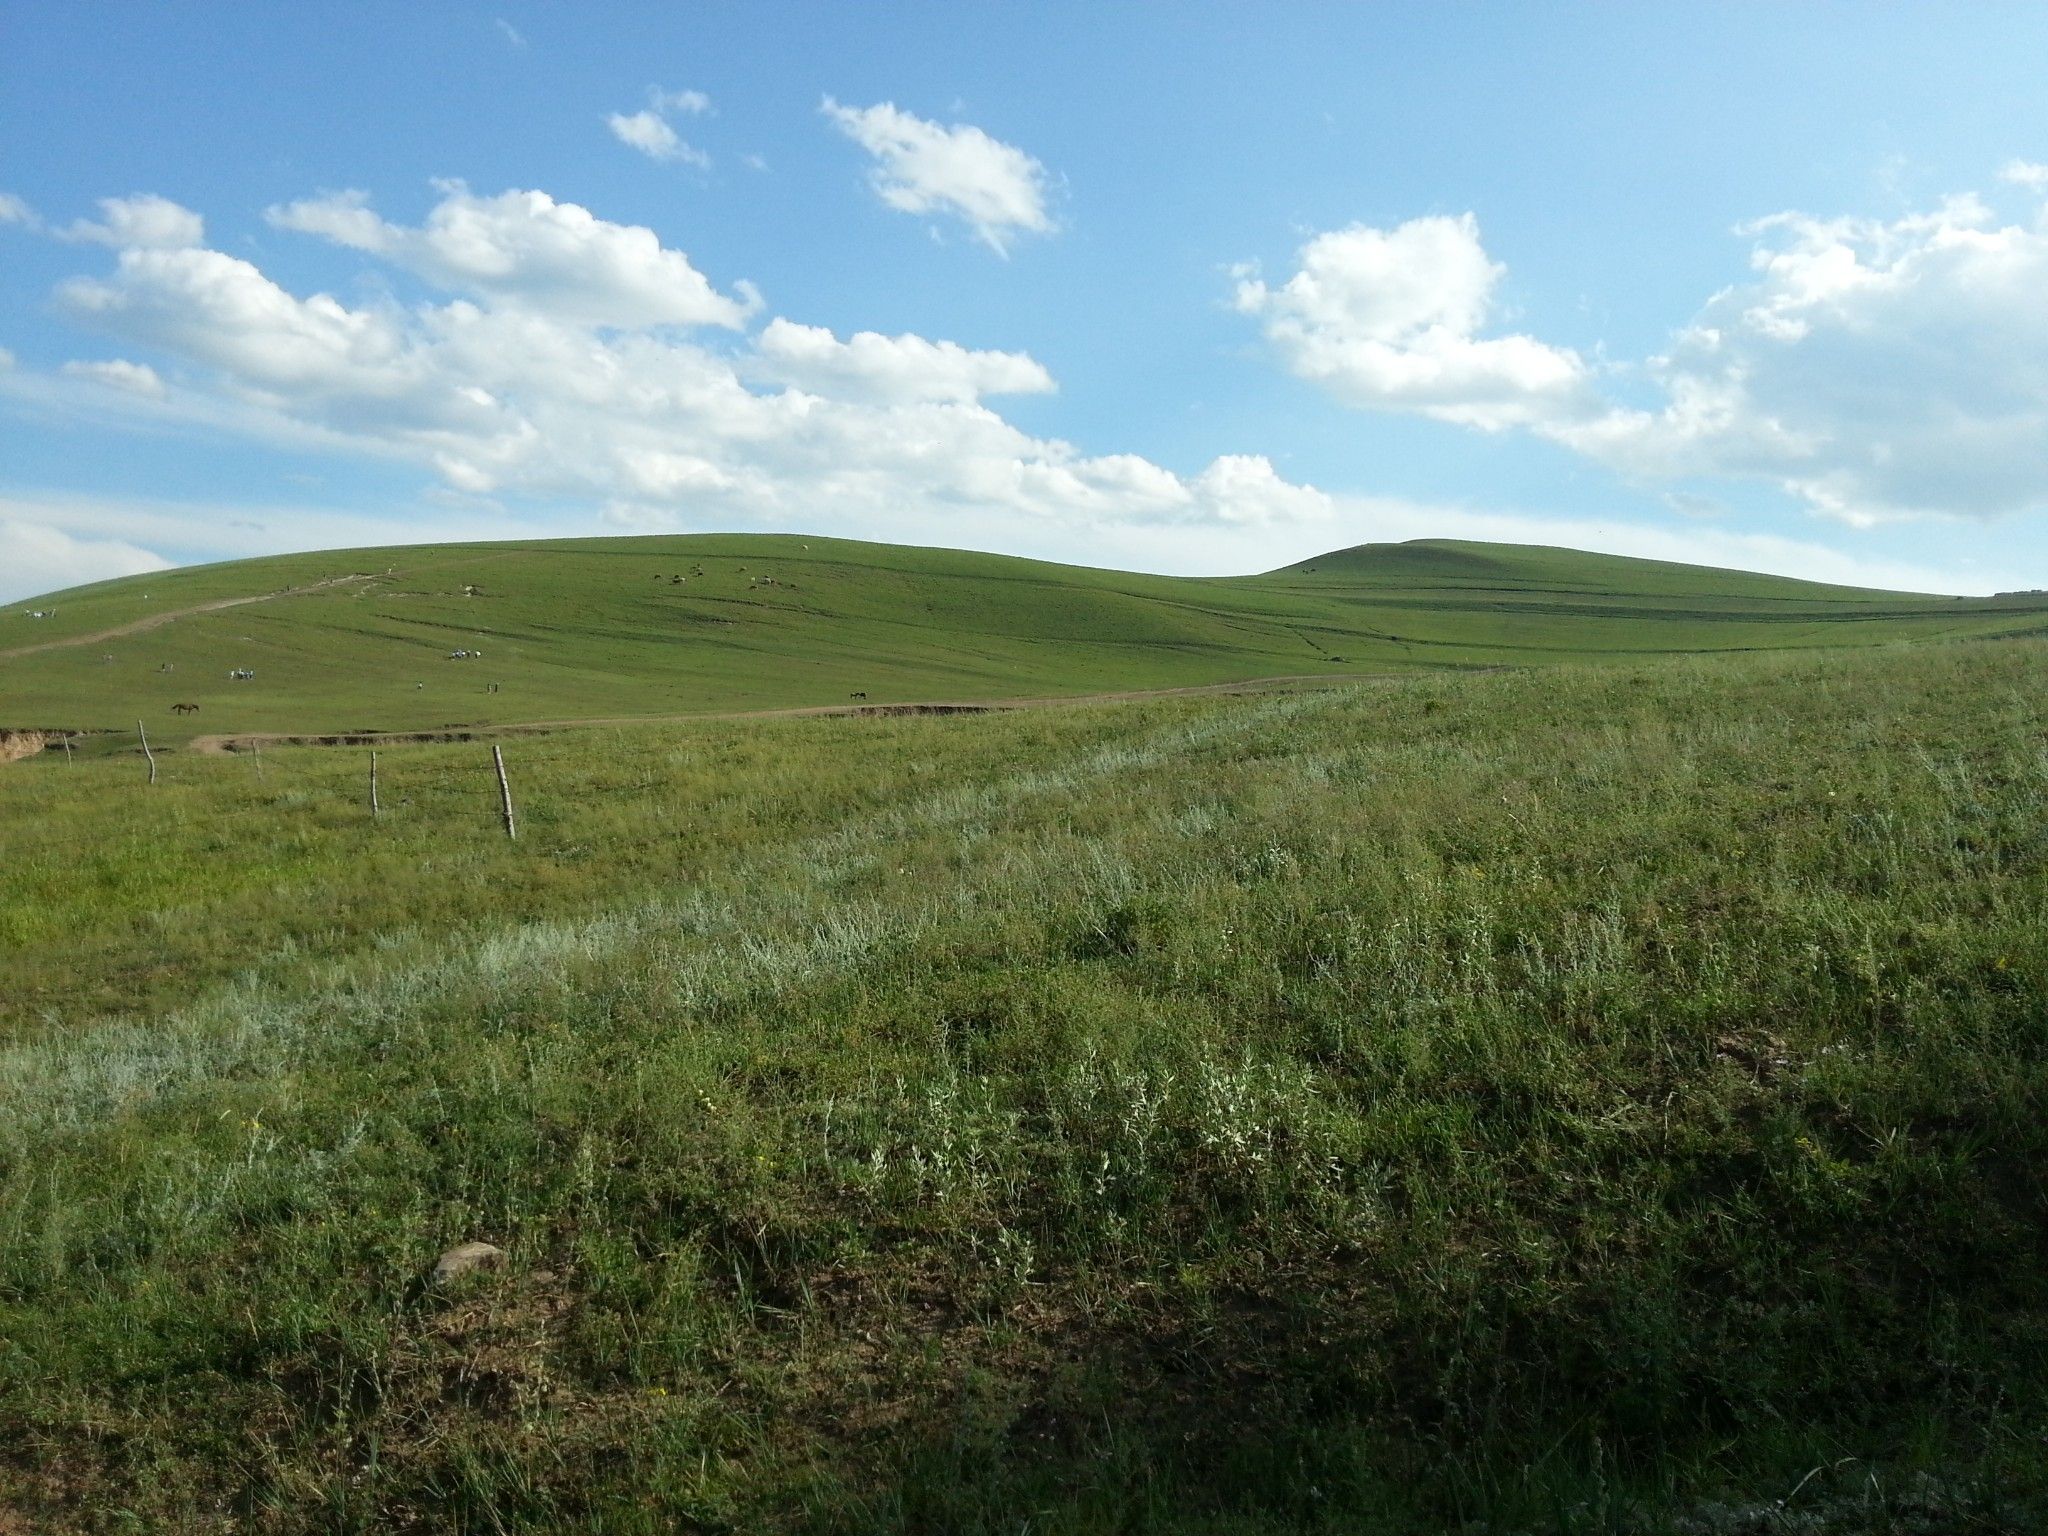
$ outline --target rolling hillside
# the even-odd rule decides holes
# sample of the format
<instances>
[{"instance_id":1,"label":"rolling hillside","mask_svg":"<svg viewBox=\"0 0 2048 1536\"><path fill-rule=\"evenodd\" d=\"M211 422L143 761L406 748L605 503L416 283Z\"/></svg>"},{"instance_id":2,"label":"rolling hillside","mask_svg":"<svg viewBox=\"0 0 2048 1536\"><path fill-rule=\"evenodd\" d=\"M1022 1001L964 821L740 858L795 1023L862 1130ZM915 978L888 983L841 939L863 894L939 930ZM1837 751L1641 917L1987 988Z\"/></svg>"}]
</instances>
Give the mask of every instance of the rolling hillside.
<instances>
[{"instance_id":1,"label":"rolling hillside","mask_svg":"<svg viewBox=\"0 0 2048 1536\"><path fill-rule=\"evenodd\" d=\"M1175 688L1286 676L1334 676L1697 652L1858 645L2048 628L2048 599L1958 599L1876 592L1564 550L1433 541L1345 549L1261 576L1190 580L1048 564L1001 556L791 536L703 535L389 548L275 557L126 578L10 605L0 617L0 727L126 730L140 717L168 741L233 731L397 731L841 705L860 693L877 702L987 700Z\"/></svg>"}]
</instances>

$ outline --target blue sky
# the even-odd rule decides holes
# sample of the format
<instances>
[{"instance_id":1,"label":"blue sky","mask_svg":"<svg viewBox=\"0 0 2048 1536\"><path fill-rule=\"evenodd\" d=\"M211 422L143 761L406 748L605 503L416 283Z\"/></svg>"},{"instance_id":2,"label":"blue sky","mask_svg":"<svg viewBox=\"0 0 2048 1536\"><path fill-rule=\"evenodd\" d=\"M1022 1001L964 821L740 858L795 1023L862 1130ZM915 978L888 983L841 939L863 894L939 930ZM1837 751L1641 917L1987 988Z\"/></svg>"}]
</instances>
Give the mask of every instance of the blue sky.
<instances>
[{"instance_id":1,"label":"blue sky","mask_svg":"<svg viewBox=\"0 0 2048 1536\"><path fill-rule=\"evenodd\" d=\"M937 543L1163 571L1243 572L1357 541L1443 536L1554 543L1948 592L2048 586L2048 95L2037 86L2048 16L2040 6L1429 6L103 5L0 7L0 598L169 563L416 539L762 528Z\"/></svg>"}]
</instances>

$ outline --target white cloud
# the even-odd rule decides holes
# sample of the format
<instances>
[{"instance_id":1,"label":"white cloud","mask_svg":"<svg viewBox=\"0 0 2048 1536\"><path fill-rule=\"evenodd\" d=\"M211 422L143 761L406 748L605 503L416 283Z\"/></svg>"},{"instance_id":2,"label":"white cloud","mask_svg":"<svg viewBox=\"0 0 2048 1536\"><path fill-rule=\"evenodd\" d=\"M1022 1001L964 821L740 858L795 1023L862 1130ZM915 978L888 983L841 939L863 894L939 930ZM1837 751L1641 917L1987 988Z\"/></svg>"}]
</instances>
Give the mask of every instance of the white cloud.
<instances>
[{"instance_id":1,"label":"white cloud","mask_svg":"<svg viewBox=\"0 0 2048 1536\"><path fill-rule=\"evenodd\" d=\"M610 113L605 120L613 134L622 142L657 161L688 164L708 172L713 162L708 154L683 140L668 120L670 112L702 117L713 111L711 100L703 91L691 89L670 92L657 87L648 90L649 107L633 113Z\"/></svg>"},{"instance_id":2,"label":"white cloud","mask_svg":"<svg viewBox=\"0 0 2048 1536\"><path fill-rule=\"evenodd\" d=\"M556 201L544 192L518 189L483 198L452 182L420 228L392 225L371 212L366 194L351 190L270 208L265 217L275 226L312 234L394 261L444 288L483 296L500 305L524 307L568 323L607 326L707 325L738 329L760 303L748 284L735 284L736 297L718 293L682 252L666 248L649 228L606 222L577 204Z\"/></svg>"},{"instance_id":3,"label":"white cloud","mask_svg":"<svg viewBox=\"0 0 2048 1536\"><path fill-rule=\"evenodd\" d=\"M6 602L120 576L167 569L171 563L155 552L117 540L100 537L79 537L40 523L16 519L7 501L0 498L0 601Z\"/></svg>"},{"instance_id":4,"label":"white cloud","mask_svg":"<svg viewBox=\"0 0 2048 1536\"><path fill-rule=\"evenodd\" d=\"M380 220L360 194L337 194L272 210L273 223L323 235L409 269L456 296L410 306L292 293L250 262L215 250L123 250L111 276L74 278L59 288L60 307L85 325L180 363L151 400L102 388L104 369L0 377L0 390L78 411L126 409L165 422L422 465L454 494L519 498L522 505L607 506L640 521L669 518L701 526L804 525L872 536L885 526L926 536L967 519L1004 519L1072 530L1111 526L1282 527L1329 517L1329 498L1283 480L1264 458L1227 455L1190 478L1132 455L1090 455L1070 443L1026 434L983 403L988 396L1051 391L1053 378L1027 353L970 349L949 341L859 331L849 338L780 318L751 342L709 346L673 329L676 288L699 310L712 290L679 251L533 192L479 199L456 187L418 230ZM688 277L663 287L648 276L663 271ZM731 320L743 304L719 298Z\"/></svg>"},{"instance_id":5,"label":"white cloud","mask_svg":"<svg viewBox=\"0 0 2048 1536\"><path fill-rule=\"evenodd\" d=\"M0 192L0 225L16 225L33 230L41 228L41 219L29 204L16 194Z\"/></svg>"},{"instance_id":6,"label":"white cloud","mask_svg":"<svg viewBox=\"0 0 2048 1536\"><path fill-rule=\"evenodd\" d=\"M993 250L1006 255L1006 239L1018 232L1048 234L1056 227L1047 210L1047 175L1044 167L1024 151L995 139L973 125L941 126L884 103L864 108L846 107L827 97L820 108L829 120L875 159L870 185L888 206L913 214L946 213L960 218Z\"/></svg>"},{"instance_id":7,"label":"white cloud","mask_svg":"<svg viewBox=\"0 0 2048 1536\"><path fill-rule=\"evenodd\" d=\"M2048 190L2048 165L2013 158L2000 171L2000 180L2036 191Z\"/></svg>"},{"instance_id":8,"label":"white cloud","mask_svg":"<svg viewBox=\"0 0 2048 1536\"><path fill-rule=\"evenodd\" d=\"M1581 415L1591 406L1587 369L1576 354L1521 335L1481 338L1503 268L1487 258L1472 214L1419 218L1385 231L1361 225L1319 235L1301 249L1299 271L1276 289L1253 277L1240 278L1235 295L1237 309L1262 321L1266 336L1291 372L1357 407L1416 413L1490 431Z\"/></svg>"},{"instance_id":9,"label":"white cloud","mask_svg":"<svg viewBox=\"0 0 2048 1536\"><path fill-rule=\"evenodd\" d=\"M655 110L642 110L631 114L610 113L606 120L614 136L627 145L658 161L686 163L701 169L710 169L710 156L682 140L666 120Z\"/></svg>"},{"instance_id":10,"label":"white cloud","mask_svg":"<svg viewBox=\"0 0 2048 1536\"><path fill-rule=\"evenodd\" d=\"M1954 197L1931 211L1890 221L1778 214L1738 231L1751 240L1751 279L1718 292L1641 372L1660 398L1642 405L1616 400L1575 353L1523 336L1478 338L1501 270L1485 256L1472 217L1420 219L1387 232L1358 227L1319 236L1303 249L1300 270L1279 288L1241 279L1237 306L1260 320L1283 363L1353 407L1414 412L1483 429L1526 428L1639 480L1734 479L1769 483L1816 512L1859 525L1922 515L1989 516L2048 506L2048 251L2048 225L2001 225L1976 197ZM2007 176L2029 185L2030 166Z\"/></svg>"},{"instance_id":11,"label":"white cloud","mask_svg":"<svg viewBox=\"0 0 2048 1536\"><path fill-rule=\"evenodd\" d=\"M1282 480L1268 459L1258 455L1225 455L1216 459L1191 483L1200 518L1232 524L1254 525L1325 521L1333 515L1336 503L1321 491Z\"/></svg>"},{"instance_id":12,"label":"white cloud","mask_svg":"<svg viewBox=\"0 0 2048 1536\"><path fill-rule=\"evenodd\" d=\"M103 244L120 248L185 248L201 246L205 238L202 216L156 194L138 194L130 197L99 199L102 221L97 223L79 219L62 232L66 239Z\"/></svg>"},{"instance_id":13,"label":"white cloud","mask_svg":"<svg viewBox=\"0 0 2048 1536\"><path fill-rule=\"evenodd\" d=\"M520 31L509 21L501 17L493 19L497 28L510 46L523 51L529 47L528 41Z\"/></svg>"},{"instance_id":14,"label":"white cloud","mask_svg":"<svg viewBox=\"0 0 2048 1536\"><path fill-rule=\"evenodd\" d=\"M1041 364L1024 353L969 350L949 341L935 342L910 334L893 337L862 331L841 343L829 329L798 324L778 317L762 330L756 344L764 375L815 393L882 401L971 401L983 396L1053 392L1056 384Z\"/></svg>"},{"instance_id":15,"label":"white cloud","mask_svg":"<svg viewBox=\"0 0 2048 1536\"><path fill-rule=\"evenodd\" d=\"M402 232L384 222L369 205L369 193L359 189L347 189L266 209L265 219L274 226L317 236L339 244L379 255L394 252L401 242Z\"/></svg>"},{"instance_id":16,"label":"white cloud","mask_svg":"<svg viewBox=\"0 0 2048 1536\"><path fill-rule=\"evenodd\" d=\"M280 288L249 262L208 249L134 249L121 252L115 274L110 279L74 278L59 287L59 303L73 315L108 332L219 369L242 390L281 400L397 398L419 379L418 363L396 314L350 309L324 293L302 300Z\"/></svg>"},{"instance_id":17,"label":"white cloud","mask_svg":"<svg viewBox=\"0 0 2048 1536\"><path fill-rule=\"evenodd\" d=\"M1750 225L1752 281L1719 292L1647 369L1666 399L1650 409L1617 408L1556 433L1567 444L1641 479L1701 475L1758 480L1779 486L1819 513L1860 524L1923 515L1993 516L2048 506L2048 238L2041 227L2000 226L1977 199L1957 197L1928 213L1886 221L1782 215Z\"/></svg>"},{"instance_id":18,"label":"white cloud","mask_svg":"<svg viewBox=\"0 0 2048 1536\"><path fill-rule=\"evenodd\" d=\"M127 392L153 398L160 397L166 392L162 380L150 366L126 360L116 359L101 361L74 361L63 363L61 371L68 376L84 379Z\"/></svg>"}]
</instances>

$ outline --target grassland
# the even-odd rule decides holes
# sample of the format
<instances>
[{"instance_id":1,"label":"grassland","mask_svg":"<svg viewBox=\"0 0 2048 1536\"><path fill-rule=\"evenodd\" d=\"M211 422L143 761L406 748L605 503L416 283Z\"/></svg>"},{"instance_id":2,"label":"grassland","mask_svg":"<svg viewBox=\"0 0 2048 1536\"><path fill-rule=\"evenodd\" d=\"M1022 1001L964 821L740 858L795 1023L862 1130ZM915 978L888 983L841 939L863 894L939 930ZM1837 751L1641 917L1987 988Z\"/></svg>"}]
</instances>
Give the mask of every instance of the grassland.
<instances>
[{"instance_id":1,"label":"grassland","mask_svg":"<svg viewBox=\"0 0 2048 1536\"><path fill-rule=\"evenodd\" d=\"M360 751L171 756L152 791L127 759L34 759L0 785L0 1529L64 1531L2028 1532L2048 1523L2048 1095L2047 643L2023 639L1391 678L1344 689L954 718L715 721L520 740L508 752L525 819L516 844L496 826L487 754L470 744L385 753L382 817L368 816ZM423 1283L436 1253L466 1238L502 1245L508 1264L441 1290ZM1271 593L1388 573L1275 575ZM1802 645L1875 620L1803 618ZM369 615L373 598L307 598Z\"/></svg>"},{"instance_id":2,"label":"grassland","mask_svg":"<svg viewBox=\"0 0 2048 1536\"><path fill-rule=\"evenodd\" d=\"M632 718L846 704L855 692L877 701L983 700L1176 688L1275 676L1337 676L1715 651L1855 646L1911 639L1958 638L2048 627L2048 599L1953 599L1882 593L1559 550L1433 542L1345 550L1262 576L1195 581L1045 564L996 556L799 537L718 535L367 550L255 560L125 579L9 606L0 616L0 726L131 731L139 718L162 743L231 732L439 731L519 722Z\"/></svg>"}]
</instances>

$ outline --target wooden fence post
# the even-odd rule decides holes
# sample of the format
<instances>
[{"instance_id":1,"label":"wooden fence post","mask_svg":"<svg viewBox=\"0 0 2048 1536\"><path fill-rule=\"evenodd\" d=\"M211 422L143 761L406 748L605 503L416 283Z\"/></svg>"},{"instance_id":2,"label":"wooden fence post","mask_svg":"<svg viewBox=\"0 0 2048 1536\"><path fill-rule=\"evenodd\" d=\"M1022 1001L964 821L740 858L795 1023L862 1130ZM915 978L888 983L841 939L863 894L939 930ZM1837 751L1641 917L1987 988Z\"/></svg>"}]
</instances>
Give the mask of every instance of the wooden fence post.
<instances>
[{"instance_id":1,"label":"wooden fence post","mask_svg":"<svg viewBox=\"0 0 2048 1536\"><path fill-rule=\"evenodd\" d=\"M513 802L501 749L494 744L492 750L501 796L502 815L508 838L516 839L516 828Z\"/></svg>"},{"instance_id":2,"label":"wooden fence post","mask_svg":"<svg viewBox=\"0 0 2048 1536\"><path fill-rule=\"evenodd\" d=\"M63 738L63 744L66 755L67 766L73 766L74 762L71 737L67 733Z\"/></svg>"},{"instance_id":3,"label":"wooden fence post","mask_svg":"<svg viewBox=\"0 0 2048 1536\"><path fill-rule=\"evenodd\" d=\"M260 739L251 742L254 758L254 764L257 776L260 781L264 776L261 758Z\"/></svg>"},{"instance_id":4,"label":"wooden fence post","mask_svg":"<svg viewBox=\"0 0 2048 1536\"><path fill-rule=\"evenodd\" d=\"M369 803L373 821L379 814L377 753L373 748L370 754L369 779Z\"/></svg>"},{"instance_id":5,"label":"wooden fence post","mask_svg":"<svg viewBox=\"0 0 2048 1536\"><path fill-rule=\"evenodd\" d=\"M157 774L156 761L147 741L146 732L142 722L138 720L138 733L143 751L148 762L148 782L152 784L157 783Z\"/></svg>"}]
</instances>

